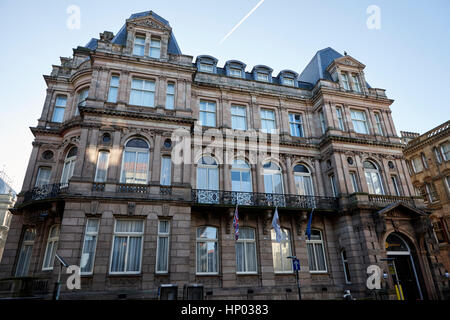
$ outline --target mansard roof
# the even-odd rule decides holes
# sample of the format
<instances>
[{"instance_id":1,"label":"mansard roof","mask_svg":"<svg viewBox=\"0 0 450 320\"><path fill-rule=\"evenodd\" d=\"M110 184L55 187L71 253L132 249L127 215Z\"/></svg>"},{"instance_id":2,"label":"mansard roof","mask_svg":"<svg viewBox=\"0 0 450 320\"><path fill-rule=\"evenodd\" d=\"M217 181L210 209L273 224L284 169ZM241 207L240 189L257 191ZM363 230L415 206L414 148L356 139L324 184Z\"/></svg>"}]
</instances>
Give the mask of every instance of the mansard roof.
<instances>
[{"instance_id":1,"label":"mansard roof","mask_svg":"<svg viewBox=\"0 0 450 320\"><path fill-rule=\"evenodd\" d=\"M330 47L328 47L317 52L310 62L299 76L299 80L310 83L315 85L319 79L333 81L328 71L326 70L329 65L336 59L344 56L338 52Z\"/></svg>"},{"instance_id":2,"label":"mansard roof","mask_svg":"<svg viewBox=\"0 0 450 320\"><path fill-rule=\"evenodd\" d=\"M152 11L143 12L132 14L128 20L136 19L141 17L150 16L154 18L166 26L170 27L169 22L163 18ZM112 39L112 43L121 45L126 46L127 34L126 22L116 36ZM173 32L172 32L169 40L168 49L168 53L171 54L181 55L182 53L179 47ZM94 50L97 48L97 41L99 40L93 38L85 47Z\"/></svg>"}]
</instances>

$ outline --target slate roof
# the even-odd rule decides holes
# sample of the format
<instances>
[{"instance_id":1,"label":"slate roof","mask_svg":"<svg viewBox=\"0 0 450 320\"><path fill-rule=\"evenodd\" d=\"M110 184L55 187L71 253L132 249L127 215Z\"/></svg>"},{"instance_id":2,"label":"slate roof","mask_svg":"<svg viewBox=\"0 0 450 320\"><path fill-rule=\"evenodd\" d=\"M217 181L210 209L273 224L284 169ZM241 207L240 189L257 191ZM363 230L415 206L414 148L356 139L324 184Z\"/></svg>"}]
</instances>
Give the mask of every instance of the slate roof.
<instances>
[{"instance_id":1,"label":"slate roof","mask_svg":"<svg viewBox=\"0 0 450 320\"><path fill-rule=\"evenodd\" d=\"M151 16L165 25L170 27L169 22L163 18L152 11L144 11L146 12L136 13L131 15L129 19L134 19L146 16ZM117 34L112 40L112 43L121 45L125 46L126 44L127 35L126 24L124 25ZM178 55L182 54L175 37L172 31L169 41L168 48L168 53L173 54L178 54ZM93 38L89 42L85 47L94 50L97 48L97 44L98 40Z\"/></svg>"},{"instance_id":2,"label":"slate roof","mask_svg":"<svg viewBox=\"0 0 450 320\"><path fill-rule=\"evenodd\" d=\"M321 79L333 81L330 74L326 70L334 60L344 56L329 46L326 48L318 51L300 75L299 77L299 81L307 82L314 86L320 78ZM369 84L366 83L369 88L371 88Z\"/></svg>"}]
</instances>

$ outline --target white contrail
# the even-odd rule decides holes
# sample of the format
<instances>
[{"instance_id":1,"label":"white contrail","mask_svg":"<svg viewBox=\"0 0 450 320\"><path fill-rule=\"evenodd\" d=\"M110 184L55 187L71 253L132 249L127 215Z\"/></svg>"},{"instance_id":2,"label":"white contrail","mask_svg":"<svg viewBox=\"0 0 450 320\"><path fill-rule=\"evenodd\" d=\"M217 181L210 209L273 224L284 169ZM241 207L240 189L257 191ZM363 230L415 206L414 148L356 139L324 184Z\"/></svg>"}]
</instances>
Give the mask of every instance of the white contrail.
<instances>
[{"instance_id":1,"label":"white contrail","mask_svg":"<svg viewBox=\"0 0 450 320\"><path fill-rule=\"evenodd\" d=\"M221 45L238 27L254 12L265 0L261 0L244 18L234 27L231 30L220 42Z\"/></svg>"}]
</instances>

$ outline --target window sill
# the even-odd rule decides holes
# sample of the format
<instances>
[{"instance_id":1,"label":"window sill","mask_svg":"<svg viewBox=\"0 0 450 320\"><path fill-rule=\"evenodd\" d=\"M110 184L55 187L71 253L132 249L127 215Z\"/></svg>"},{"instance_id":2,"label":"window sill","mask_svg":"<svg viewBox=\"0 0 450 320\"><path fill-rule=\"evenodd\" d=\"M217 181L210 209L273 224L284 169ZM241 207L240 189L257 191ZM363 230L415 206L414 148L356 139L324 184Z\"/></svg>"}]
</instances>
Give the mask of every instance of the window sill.
<instances>
[{"instance_id":1,"label":"window sill","mask_svg":"<svg viewBox=\"0 0 450 320\"><path fill-rule=\"evenodd\" d=\"M122 277L127 277L131 278L136 277L134 278L142 277L142 273L113 273L115 274L108 273L107 277L115 278Z\"/></svg>"},{"instance_id":2,"label":"window sill","mask_svg":"<svg viewBox=\"0 0 450 320\"><path fill-rule=\"evenodd\" d=\"M215 277L219 276L219 273L196 273L196 276L203 277Z\"/></svg>"},{"instance_id":3,"label":"window sill","mask_svg":"<svg viewBox=\"0 0 450 320\"><path fill-rule=\"evenodd\" d=\"M237 271L236 275L239 276L260 276L260 274L256 273L244 273L240 272L239 274Z\"/></svg>"}]
</instances>

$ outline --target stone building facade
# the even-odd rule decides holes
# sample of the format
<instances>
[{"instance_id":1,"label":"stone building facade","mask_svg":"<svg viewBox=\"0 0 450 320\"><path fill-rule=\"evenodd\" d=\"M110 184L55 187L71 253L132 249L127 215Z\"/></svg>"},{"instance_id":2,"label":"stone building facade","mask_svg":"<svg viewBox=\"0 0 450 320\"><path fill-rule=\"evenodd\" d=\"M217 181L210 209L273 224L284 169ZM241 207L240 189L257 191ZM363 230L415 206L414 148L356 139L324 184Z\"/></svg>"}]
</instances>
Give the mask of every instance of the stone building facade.
<instances>
[{"instance_id":1,"label":"stone building facade","mask_svg":"<svg viewBox=\"0 0 450 320\"><path fill-rule=\"evenodd\" d=\"M374 297L366 286L368 265L377 265L388 274L382 281L384 297L395 298L394 278L386 258L397 258L405 296L410 299L440 299L442 291L429 247L434 239L422 198L415 195L390 110L391 103L384 90L370 87L365 80L364 65L352 57L328 48L319 51L300 75L285 69L276 77L270 67L259 65L248 72L243 62L232 59L219 68L217 59L206 55L195 58L182 54L168 22L151 11L132 15L117 35L106 31L83 47L77 47L72 58L64 58L45 79L48 88L41 118L32 130L35 139L21 194L16 206L0 272L0 277L31 276L52 285L60 268L53 257L56 252L70 264L82 266L81 290L62 289L62 298L140 298L157 299L160 285L178 285L177 298L183 298L185 285L201 285L205 299L297 299L295 276L288 256L296 255L301 263L300 280L304 299L340 299L346 289L359 298ZM278 243L271 225L276 207L284 237ZM237 206L240 222L240 237L236 242L232 220ZM314 208L311 239L305 237L307 222Z\"/></svg>"},{"instance_id":2,"label":"stone building facade","mask_svg":"<svg viewBox=\"0 0 450 320\"><path fill-rule=\"evenodd\" d=\"M0 171L0 261L1 261L5 244L7 237L11 219L12 215L9 210L9 209L13 207L16 199L16 195L15 191L11 188L10 184L11 184L10 180L4 171Z\"/></svg>"},{"instance_id":3,"label":"stone building facade","mask_svg":"<svg viewBox=\"0 0 450 320\"><path fill-rule=\"evenodd\" d=\"M450 120L421 135L418 135L407 144L404 151L412 182L417 194L423 196L427 208L432 213L430 217L434 227L434 231L436 239L439 244L440 259L437 263L442 281L446 282L445 273L450 270L450 235L449 231L450 221Z\"/></svg>"}]
</instances>

